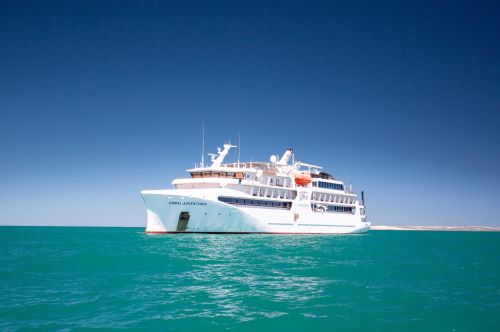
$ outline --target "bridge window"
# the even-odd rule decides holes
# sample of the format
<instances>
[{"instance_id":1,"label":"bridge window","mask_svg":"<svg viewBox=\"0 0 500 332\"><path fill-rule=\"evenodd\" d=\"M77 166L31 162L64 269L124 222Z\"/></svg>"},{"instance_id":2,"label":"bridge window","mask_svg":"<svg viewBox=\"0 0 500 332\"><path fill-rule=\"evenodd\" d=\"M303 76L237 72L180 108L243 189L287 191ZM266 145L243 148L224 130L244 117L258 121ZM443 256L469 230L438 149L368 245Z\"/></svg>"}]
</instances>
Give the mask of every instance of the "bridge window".
<instances>
[{"instance_id":1,"label":"bridge window","mask_svg":"<svg viewBox=\"0 0 500 332\"><path fill-rule=\"evenodd\" d=\"M332 183L320 181L316 182L313 182L313 187L317 187L326 189L339 190L344 190L344 188L342 184Z\"/></svg>"},{"instance_id":2,"label":"bridge window","mask_svg":"<svg viewBox=\"0 0 500 332\"><path fill-rule=\"evenodd\" d=\"M246 176L243 172L239 172L235 173L235 172L214 171L213 171L205 171L201 172L192 172L190 173L192 178L211 178L209 177L218 178L229 178L234 179L234 178L238 179L242 179Z\"/></svg>"}]
</instances>

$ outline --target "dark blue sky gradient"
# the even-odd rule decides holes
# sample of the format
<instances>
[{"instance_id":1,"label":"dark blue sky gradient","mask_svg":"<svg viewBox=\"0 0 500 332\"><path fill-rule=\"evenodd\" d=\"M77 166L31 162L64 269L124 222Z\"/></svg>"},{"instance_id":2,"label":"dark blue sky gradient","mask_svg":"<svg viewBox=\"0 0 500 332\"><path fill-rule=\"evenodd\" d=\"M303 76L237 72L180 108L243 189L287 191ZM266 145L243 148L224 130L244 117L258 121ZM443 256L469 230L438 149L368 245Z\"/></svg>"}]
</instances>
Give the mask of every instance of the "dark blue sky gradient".
<instances>
[{"instance_id":1,"label":"dark blue sky gradient","mask_svg":"<svg viewBox=\"0 0 500 332\"><path fill-rule=\"evenodd\" d=\"M298 160L322 165L337 176L366 191L369 217L374 224L405 225L500 225L497 206L500 199L500 6L498 1L434 1L413 3L378 1L321 2L311 1L209 1L94 1L3 1L0 5L0 224L145 225L145 209L139 194L141 189L164 188L200 159L201 123L206 122L207 152L212 152L228 138L235 142L241 132L242 160L268 160L270 153L282 154L285 148L294 146Z\"/></svg>"}]
</instances>

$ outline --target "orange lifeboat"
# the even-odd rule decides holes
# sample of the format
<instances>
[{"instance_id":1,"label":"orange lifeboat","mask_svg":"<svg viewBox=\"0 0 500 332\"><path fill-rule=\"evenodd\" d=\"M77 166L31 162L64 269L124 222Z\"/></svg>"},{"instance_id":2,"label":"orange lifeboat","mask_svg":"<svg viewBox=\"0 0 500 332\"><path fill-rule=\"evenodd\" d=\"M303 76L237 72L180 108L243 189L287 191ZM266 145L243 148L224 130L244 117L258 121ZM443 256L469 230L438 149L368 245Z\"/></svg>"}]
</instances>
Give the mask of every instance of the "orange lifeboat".
<instances>
[{"instance_id":1,"label":"orange lifeboat","mask_svg":"<svg viewBox=\"0 0 500 332\"><path fill-rule=\"evenodd\" d=\"M297 185L302 186L307 186L312 180L310 174L307 172L303 172L299 173L296 173L294 174L295 182Z\"/></svg>"}]
</instances>

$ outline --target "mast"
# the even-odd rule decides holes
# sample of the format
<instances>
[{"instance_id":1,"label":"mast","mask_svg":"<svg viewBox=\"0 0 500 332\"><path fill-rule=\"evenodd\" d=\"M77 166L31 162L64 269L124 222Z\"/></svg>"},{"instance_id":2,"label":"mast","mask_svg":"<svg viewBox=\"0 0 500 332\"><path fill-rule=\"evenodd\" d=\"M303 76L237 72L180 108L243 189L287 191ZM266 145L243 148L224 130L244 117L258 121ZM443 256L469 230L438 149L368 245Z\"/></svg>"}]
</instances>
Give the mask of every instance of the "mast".
<instances>
[{"instance_id":1,"label":"mast","mask_svg":"<svg viewBox=\"0 0 500 332\"><path fill-rule=\"evenodd\" d=\"M237 164L239 168L240 166L240 151L241 147L240 138L240 132L238 135L238 153Z\"/></svg>"},{"instance_id":2,"label":"mast","mask_svg":"<svg viewBox=\"0 0 500 332\"><path fill-rule=\"evenodd\" d=\"M286 150L282 157L279 161L278 163L282 165L287 165L290 158L293 154L293 150L294 149L290 148Z\"/></svg>"},{"instance_id":3,"label":"mast","mask_svg":"<svg viewBox=\"0 0 500 332\"><path fill-rule=\"evenodd\" d=\"M204 121L202 124L202 146L201 163L201 167L204 167L204 156L205 140L205 132Z\"/></svg>"},{"instance_id":4,"label":"mast","mask_svg":"<svg viewBox=\"0 0 500 332\"><path fill-rule=\"evenodd\" d=\"M227 143L223 145L223 149L222 149L218 147L217 146L218 152L217 154L210 154L212 163L211 168L216 168L221 166L224 159L228 153L231 148L236 147L236 146L229 144L231 143Z\"/></svg>"}]
</instances>

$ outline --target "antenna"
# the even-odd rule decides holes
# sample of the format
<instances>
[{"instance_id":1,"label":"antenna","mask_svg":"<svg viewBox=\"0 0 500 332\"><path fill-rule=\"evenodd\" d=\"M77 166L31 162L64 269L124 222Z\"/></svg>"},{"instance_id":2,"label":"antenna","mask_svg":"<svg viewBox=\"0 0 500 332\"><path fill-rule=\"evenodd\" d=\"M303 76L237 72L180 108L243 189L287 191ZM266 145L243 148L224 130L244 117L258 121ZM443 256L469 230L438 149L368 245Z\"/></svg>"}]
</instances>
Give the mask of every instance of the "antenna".
<instances>
[{"instance_id":1,"label":"antenna","mask_svg":"<svg viewBox=\"0 0 500 332\"><path fill-rule=\"evenodd\" d=\"M203 120L202 127L202 148L201 163L201 167L204 167L204 156L205 140L205 131L204 122Z\"/></svg>"},{"instance_id":2,"label":"antenna","mask_svg":"<svg viewBox=\"0 0 500 332\"><path fill-rule=\"evenodd\" d=\"M241 147L240 136L240 132L238 135L238 157L237 162L239 168L240 166L240 151Z\"/></svg>"}]
</instances>

